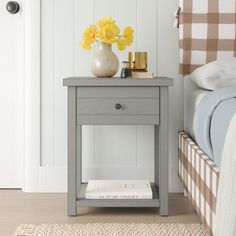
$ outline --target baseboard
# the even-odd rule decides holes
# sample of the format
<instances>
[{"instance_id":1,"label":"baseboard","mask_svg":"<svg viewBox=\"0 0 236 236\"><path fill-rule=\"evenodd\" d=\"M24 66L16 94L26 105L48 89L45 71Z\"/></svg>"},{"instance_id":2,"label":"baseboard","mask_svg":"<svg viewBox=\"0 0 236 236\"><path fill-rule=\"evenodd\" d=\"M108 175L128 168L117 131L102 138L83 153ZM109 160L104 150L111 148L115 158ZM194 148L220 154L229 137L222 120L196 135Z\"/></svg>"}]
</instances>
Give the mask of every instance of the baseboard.
<instances>
[{"instance_id":1,"label":"baseboard","mask_svg":"<svg viewBox=\"0 0 236 236\"><path fill-rule=\"evenodd\" d=\"M39 185L38 192L55 193L62 193L67 192L67 168L65 167L39 167Z\"/></svg>"},{"instance_id":2,"label":"baseboard","mask_svg":"<svg viewBox=\"0 0 236 236\"><path fill-rule=\"evenodd\" d=\"M153 174L154 172L153 167L126 167L120 166L122 167L84 167L83 172L83 182L87 182L89 178L90 179L148 179L153 181ZM39 172L39 188L38 192L55 193L63 193L67 192L67 167L50 167L43 166L45 167L40 167ZM176 168L170 168L170 177L169 192L183 192L182 187L179 182L175 174L177 172Z\"/></svg>"}]
</instances>

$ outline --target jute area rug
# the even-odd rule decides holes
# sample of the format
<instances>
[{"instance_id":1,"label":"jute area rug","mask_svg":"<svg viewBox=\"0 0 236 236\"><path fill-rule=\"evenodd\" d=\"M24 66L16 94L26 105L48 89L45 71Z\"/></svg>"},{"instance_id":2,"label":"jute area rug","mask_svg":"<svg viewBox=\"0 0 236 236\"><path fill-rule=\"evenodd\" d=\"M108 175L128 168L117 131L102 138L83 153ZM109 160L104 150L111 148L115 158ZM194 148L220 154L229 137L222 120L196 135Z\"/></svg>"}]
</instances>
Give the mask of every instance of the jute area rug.
<instances>
[{"instance_id":1,"label":"jute area rug","mask_svg":"<svg viewBox=\"0 0 236 236\"><path fill-rule=\"evenodd\" d=\"M109 223L105 224L99 223L91 223L87 224L54 224L32 225L19 225L13 236L81 236L142 236L209 236L209 235L205 227L201 224L129 224Z\"/></svg>"}]
</instances>

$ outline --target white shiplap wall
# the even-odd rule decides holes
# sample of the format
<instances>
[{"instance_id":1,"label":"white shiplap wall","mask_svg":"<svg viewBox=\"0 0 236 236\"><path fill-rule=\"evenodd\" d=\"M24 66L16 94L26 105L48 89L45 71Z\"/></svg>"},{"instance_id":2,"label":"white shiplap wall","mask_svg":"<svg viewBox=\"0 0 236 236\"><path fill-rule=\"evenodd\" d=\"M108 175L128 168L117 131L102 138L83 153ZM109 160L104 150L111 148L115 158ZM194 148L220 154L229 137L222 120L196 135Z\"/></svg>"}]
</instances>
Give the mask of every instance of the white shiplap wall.
<instances>
[{"instance_id":1,"label":"white shiplap wall","mask_svg":"<svg viewBox=\"0 0 236 236\"><path fill-rule=\"evenodd\" d=\"M131 47L121 53L114 48L121 61L127 59L128 51L148 51L149 58L149 70L161 75L175 77L175 87L171 92L170 100L171 104L170 155L170 191L177 191L181 189L176 176L177 170L177 130L182 128L182 111L181 97L182 81L177 78L177 31L172 27L173 21L173 13L177 5L177 1L153 0L42 0L41 11L41 109L41 163L42 173L52 178L58 176L66 180L67 130L67 120L66 113L67 93L66 88L62 86L62 78L69 76L91 76L90 65L94 50L88 52L80 48L79 44L84 28L105 16L112 16L122 29L129 24L135 29L135 40ZM84 179L95 178L153 178L154 146L154 132L152 126L84 126L83 131L83 149ZM54 187L46 186L48 181L40 180L42 191L64 190L66 181L62 181ZM55 169L57 174L53 175ZM50 181L53 186L53 180Z\"/></svg>"}]
</instances>

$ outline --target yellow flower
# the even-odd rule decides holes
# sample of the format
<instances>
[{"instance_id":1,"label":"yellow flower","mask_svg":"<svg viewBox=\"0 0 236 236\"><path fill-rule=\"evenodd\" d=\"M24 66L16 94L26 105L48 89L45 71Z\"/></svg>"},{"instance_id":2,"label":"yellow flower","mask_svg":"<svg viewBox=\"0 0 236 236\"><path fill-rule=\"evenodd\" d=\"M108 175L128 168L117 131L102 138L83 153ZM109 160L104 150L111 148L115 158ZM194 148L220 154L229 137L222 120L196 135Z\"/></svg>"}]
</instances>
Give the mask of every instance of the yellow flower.
<instances>
[{"instance_id":1,"label":"yellow flower","mask_svg":"<svg viewBox=\"0 0 236 236\"><path fill-rule=\"evenodd\" d=\"M92 25L86 29L85 30L83 34L83 39L86 44L91 44L95 42L96 41L97 31L97 27L96 25Z\"/></svg>"},{"instance_id":2,"label":"yellow flower","mask_svg":"<svg viewBox=\"0 0 236 236\"><path fill-rule=\"evenodd\" d=\"M89 44L85 42L82 41L80 44L83 49L87 50L91 50L91 44Z\"/></svg>"},{"instance_id":3,"label":"yellow flower","mask_svg":"<svg viewBox=\"0 0 236 236\"><path fill-rule=\"evenodd\" d=\"M117 35L119 35L120 31L119 27L115 24L110 24L100 28L98 32L98 36L101 41L106 43L111 44L115 42L116 40Z\"/></svg>"},{"instance_id":4,"label":"yellow flower","mask_svg":"<svg viewBox=\"0 0 236 236\"><path fill-rule=\"evenodd\" d=\"M127 39L123 37L121 37L117 39L116 42L118 50L122 51L123 50L126 48L127 44Z\"/></svg>"},{"instance_id":5,"label":"yellow flower","mask_svg":"<svg viewBox=\"0 0 236 236\"><path fill-rule=\"evenodd\" d=\"M113 17L105 17L101 19L97 22L97 24L100 28L101 26L101 28L111 24L115 24L117 22L111 18Z\"/></svg>"},{"instance_id":6,"label":"yellow flower","mask_svg":"<svg viewBox=\"0 0 236 236\"><path fill-rule=\"evenodd\" d=\"M131 45L131 44L133 41L133 35L134 29L133 31L132 27L129 26L125 28L123 34L123 35L127 40L127 45Z\"/></svg>"},{"instance_id":7,"label":"yellow flower","mask_svg":"<svg viewBox=\"0 0 236 236\"><path fill-rule=\"evenodd\" d=\"M85 29L83 33L82 40L80 44L83 49L89 50L91 49L91 45L96 41L105 43L110 44L116 43L119 50L124 50L129 44L130 46L133 41L133 32L134 32L133 28L129 26L124 29L123 34L124 35L121 35L119 26L117 24L115 20L114 21L112 17L105 17L101 19L94 25L92 25Z\"/></svg>"}]
</instances>

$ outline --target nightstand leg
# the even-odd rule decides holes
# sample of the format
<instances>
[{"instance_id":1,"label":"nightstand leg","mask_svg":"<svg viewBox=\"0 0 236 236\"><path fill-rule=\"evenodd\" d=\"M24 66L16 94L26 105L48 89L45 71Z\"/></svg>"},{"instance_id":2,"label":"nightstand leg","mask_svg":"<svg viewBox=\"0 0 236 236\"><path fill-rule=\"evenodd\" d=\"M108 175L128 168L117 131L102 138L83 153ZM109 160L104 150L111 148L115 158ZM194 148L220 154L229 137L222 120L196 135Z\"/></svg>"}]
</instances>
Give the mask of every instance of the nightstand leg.
<instances>
[{"instance_id":1,"label":"nightstand leg","mask_svg":"<svg viewBox=\"0 0 236 236\"><path fill-rule=\"evenodd\" d=\"M76 106L76 87L68 87L68 216L76 216L77 214L76 197L77 199L77 174L76 176L77 168L77 128L76 130L77 123L77 119L76 115L77 111Z\"/></svg>"},{"instance_id":2,"label":"nightstand leg","mask_svg":"<svg viewBox=\"0 0 236 236\"><path fill-rule=\"evenodd\" d=\"M77 125L77 173L76 171L77 175L77 195L78 197L81 189L82 181L82 125Z\"/></svg>"},{"instance_id":3,"label":"nightstand leg","mask_svg":"<svg viewBox=\"0 0 236 236\"><path fill-rule=\"evenodd\" d=\"M158 185L159 187L159 127L160 126L156 125L154 127L154 135L155 145L154 156L155 154L154 161L154 181L157 187Z\"/></svg>"},{"instance_id":4,"label":"nightstand leg","mask_svg":"<svg viewBox=\"0 0 236 236\"><path fill-rule=\"evenodd\" d=\"M169 112L168 103L168 87L160 87L160 116L159 137L159 183L160 205L160 215L164 216L168 216L168 147L168 135L169 131L168 126L169 128L168 110Z\"/></svg>"}]
</instances>

